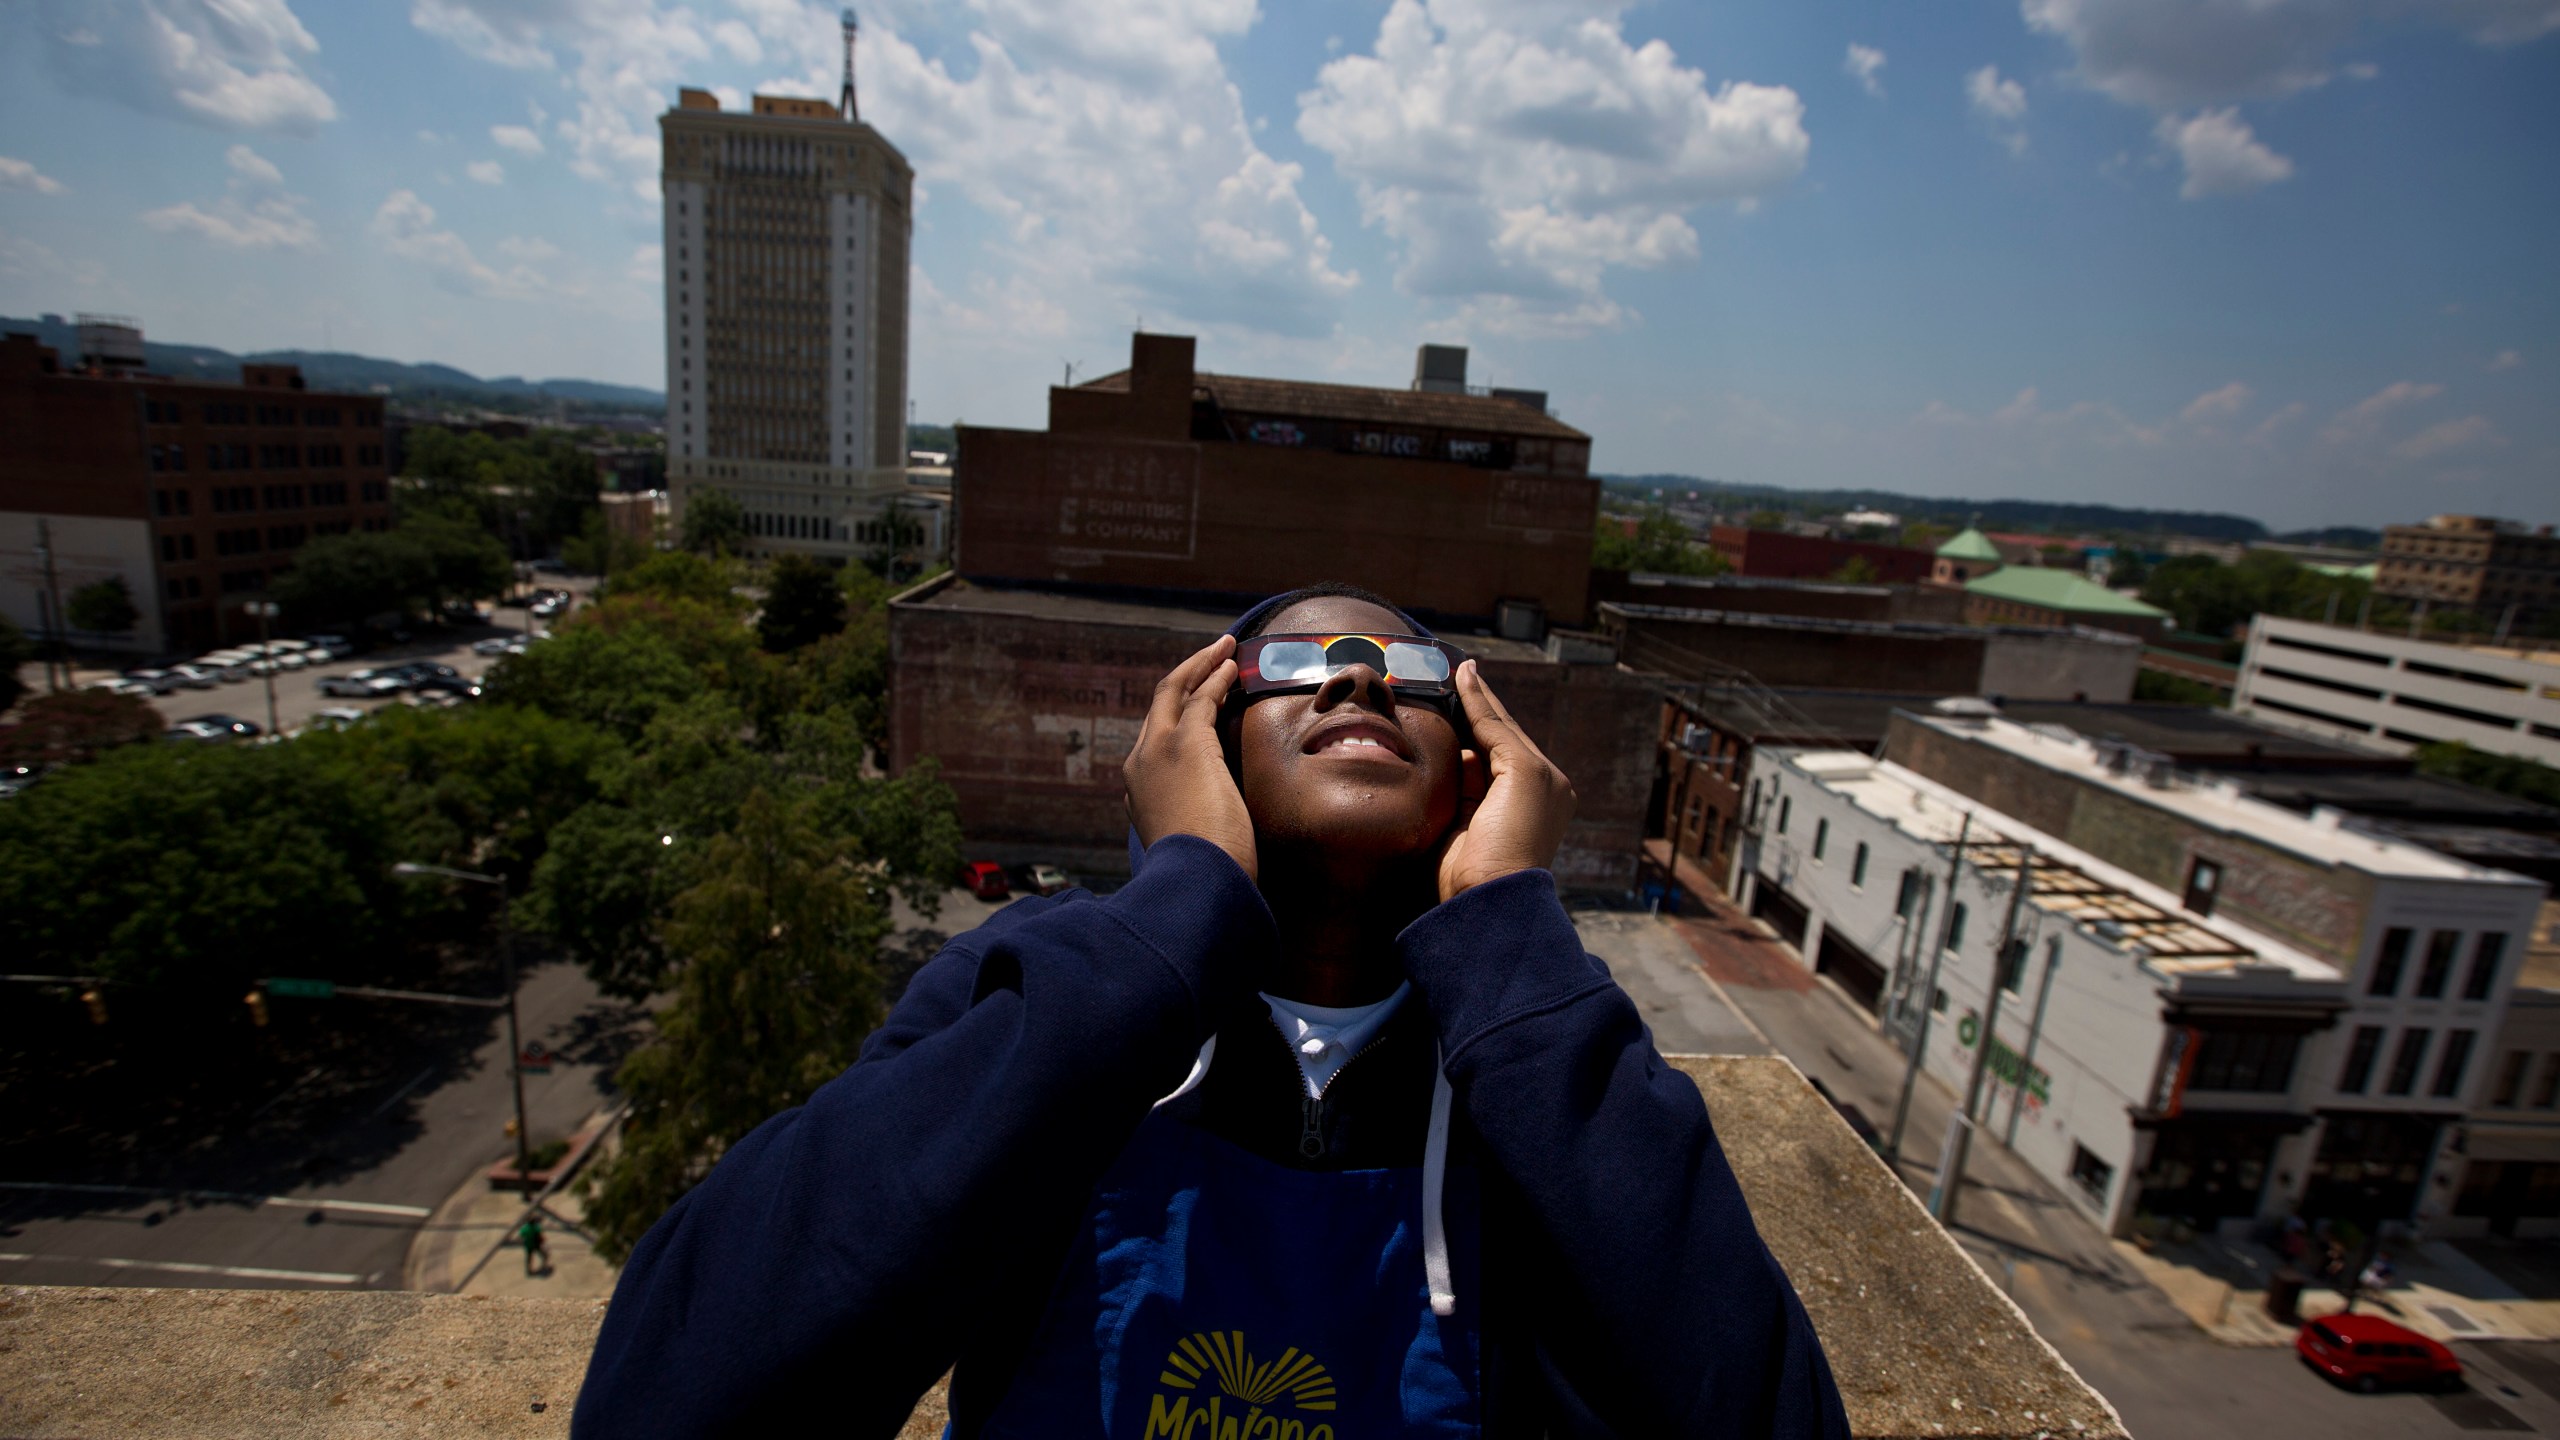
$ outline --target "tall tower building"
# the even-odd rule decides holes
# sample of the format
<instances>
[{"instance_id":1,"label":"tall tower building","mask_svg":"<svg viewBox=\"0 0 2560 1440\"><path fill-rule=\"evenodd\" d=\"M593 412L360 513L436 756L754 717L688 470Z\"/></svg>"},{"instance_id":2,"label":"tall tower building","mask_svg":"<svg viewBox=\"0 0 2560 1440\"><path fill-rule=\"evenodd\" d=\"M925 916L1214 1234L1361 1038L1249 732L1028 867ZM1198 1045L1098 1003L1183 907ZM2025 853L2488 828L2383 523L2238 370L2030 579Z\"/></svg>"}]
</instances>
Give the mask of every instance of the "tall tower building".
<instances>
[{"instance_id":1,"label":"tall tower building","mask_svg":"<svg viewBox=\"0 0 2560 1440\"><path fill-rule=\"evenodd\" d=\"M875 553L918 522L895 505L905 492L907 288L913 170L899 151L854 115L850 12L846 13L847 81L839 103L755 95L749 113L724 112L713 94L688 87L662 119L668 475L677 517L707 487L732 492L747 513L751 551L847 558Z\"/></svg>"}]
</instances>

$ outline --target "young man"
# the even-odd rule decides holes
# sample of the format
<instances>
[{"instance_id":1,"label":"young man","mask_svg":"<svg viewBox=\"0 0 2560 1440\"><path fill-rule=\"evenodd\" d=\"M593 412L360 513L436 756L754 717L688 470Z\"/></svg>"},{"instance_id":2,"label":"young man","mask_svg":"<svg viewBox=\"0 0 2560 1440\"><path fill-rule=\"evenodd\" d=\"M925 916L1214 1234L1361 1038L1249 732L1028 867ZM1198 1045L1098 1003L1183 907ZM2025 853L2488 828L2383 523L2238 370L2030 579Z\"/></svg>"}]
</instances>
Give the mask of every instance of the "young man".
<instances>
[{"instance_id":1,"label":"young man","mask_svg":"<svg viewBox=\"0 0 2560 1440\"><path fill-rule=\"evenodd\" d=\"M579 1436L897 1432L919 1394L950 1369L953 1436L1081 1440L1365 1440L1381 1436L1847 1436L1841 1405L1803 1309L1755 1230L1693 1083L1661 1062L1630 1000L1582 949L1548 874L1574 795L1463 657L1378 597L1330 585L1268 600L1165 678L1125 766L1136 873L1119 893L1020 900L933 960L848 1072L742 1141L643 1239L622 1275L575 1414Z\"/></svg>"}]
</instances>

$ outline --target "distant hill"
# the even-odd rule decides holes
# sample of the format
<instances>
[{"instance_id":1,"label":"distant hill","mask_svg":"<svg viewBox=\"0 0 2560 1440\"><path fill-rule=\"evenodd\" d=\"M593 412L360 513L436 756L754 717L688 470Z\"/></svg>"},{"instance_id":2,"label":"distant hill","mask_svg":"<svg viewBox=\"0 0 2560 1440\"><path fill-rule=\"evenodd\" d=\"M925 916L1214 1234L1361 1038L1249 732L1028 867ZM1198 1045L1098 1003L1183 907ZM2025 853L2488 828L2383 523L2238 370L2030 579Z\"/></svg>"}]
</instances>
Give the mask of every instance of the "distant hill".
<instances>
[{"instance_id":1,"label":"distant hill","mask_svg":"<svg viewBox=\"0 0 2560 1440\"><path fill-rule=\"evenodd\" d=\"M485 379L450 366L432 363L414 364L342 352L284 350L238 355L211 347L145 340L146 362L152 371L173 376L236 381L242 363L297 364L313 389L382 393L397 401L454 403L518 412L546 411L562 408L578 411L664 411L664 394L659 391L572 378L530 380L513 376ZM31 333L69 358L78 355L77 326L59 318L0 317L0 332Z\"/></svg>"},{"instance_id":2,"label":"distant hill","mask_svg":"<svg viewBox=\"0 0 2560 1440\"><path fill-rule=\"evenodd\" d=\"M1719 499L1745 501L1757 507L1807 514L1832 514L1862 508L1896 513L1904 522L1921 521L1958 525L1977 523L1989 529L2052 533L2111 532L2151 535L2178 535L2226 541L2252 541L2267 538L2267 528L2256 520L2236 515L2013 499L1974 499L1925 497L1880 490L1798 490L1763 484L1730 482L1676 474L1600 476L1608 490L1633 498L1648 498L1651 491L1696 491Z\"/></svg>"}]
</instances>

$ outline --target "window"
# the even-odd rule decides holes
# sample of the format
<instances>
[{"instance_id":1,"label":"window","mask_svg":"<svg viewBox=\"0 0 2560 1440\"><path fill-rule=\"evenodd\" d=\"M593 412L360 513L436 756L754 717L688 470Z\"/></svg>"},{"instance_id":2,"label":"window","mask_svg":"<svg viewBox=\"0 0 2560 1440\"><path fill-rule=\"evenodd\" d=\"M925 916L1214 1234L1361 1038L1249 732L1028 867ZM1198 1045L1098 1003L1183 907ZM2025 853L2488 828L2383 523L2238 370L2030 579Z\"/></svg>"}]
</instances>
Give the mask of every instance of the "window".
<instances>
[{"instance_id":1,"label":"window","mask_svg":"<svg viewBox=\"0 0 2560 1440\"><path fill-rule=\"evenodd\" d=\"M2505 932L2482 932L2475 942L2472 963L2464 984L2462 998L2471 1001L2487 1000L2492 993L2508 936Z\"/></svg>"},{"instance_id":2,"label":"window","mask_svg":"<svg viewBox=\"0 0 2560 1440\"><path fill-rule=\"evenodd\" d=\"M1827 845L1828 827L1827 819L1818 820L1811 853L1816 861L1823 859Z\"/></svg>"},{"instance_id":3,"label":"window","mask_svg":"<svg viewBox=\"0 0 2560 1440\"><path fill-rule=\"evenodd\" d=\"M299 468L301 464L299 447L292 445L277 445L272 444L258 446L258 463L260 468L270 469L289 468Z\"/></svg>"},{"instance_id":4,"label":"window","mask_svg":"<svg viewBox=\"0 0 2560 1440\"><path fill-rule=\"evenodd\" d=\"M313 408L305 411L303 419L305 426L315 428L337 428L341 423L341 414L336 408Z\"/></svg>"},{"instance_id":5,"label":"window","mask_svg":"<svg viewBox=\"0 0 2560 1440\"><path fill-rule=\"evenodd\" d=\"M2364 1094L2369 1084L2384 1033L2379 1026L2359 1026L2352 1041L2337 1087L2342 1094L2357 1095Z\"/></svg>"},{"instance_id":6,"label":"window","mask_svg":"<svg viewBox=\"0 0 2560 1440\"><path fill-rule=\"evenodd\" d=\"M259 405L257 409L257 423L263 426L292 426L295 422L295 416L292 407L279 405Z\"/></svg>"},{"instance_id":7,"label":"window","mask_svg":"<svg viewBox=\"0 0 2560 1440\"><path fill-rule=\"evenodd\" d=\"M2447 1046L2437 1067L2430 1094L2438 1098L2450 1098L2459 1094L2464 1080L2469 1056L2476 1040L2476 1032L2470 1029L2454 1029L2447 1034Z\"/></svg>"},{"instance_id":8,"label":"window","mask_svg":"<svg viewBox=\"0 0 2560 1440\"><path fill-rule=\"evenodd\" d=\"M208 425L244 425L249 423L249 408L246 404L223 402L209 402L204 405L204 423Z\"/></svg>"},{"instance_id":9,"label":"window","mask_svg":"<svg viewBox=\"0 0 2560 1440\"><path fill-rule=\"evenodd\" d=\"M2112 1183L2113 1167L2102 1160L2084 1146L2075 1144L2073 1158L2069 1172L2071 1180L2078 1186L2094 1205L2104 1206Z\"/></svg>"},{"instance_id":10,"label":"window","mask_svg":"<svg viewBox=\"0 0 2560 1440\"><path fill-rule=\"evenodd\" d=\"M2432 1031L2426 1028L2410 1028L2403 1031L2391 1065L2384 1093L2395 1096L2406 1096L2412 1093L2432 1039Z\"/></svg>"},{"instance_id":11,"label":"window","mask_svg":"<svg viewBox=\"0 0 2560 1440\"><path fill-rule=\"evenodd\" d=\"M2258 1031L2204 1031L2189 1083L2191 1090L2280 1093L2289 1089L2299 1045L2299 1035Z\"/></svg>"},{"instance_id":12,"label":"window","mask_svg":"<svg viewBox=\"0 0 2560 1440\"><path fill-rule=\"evenodd\" d=\"M2021 993L2028 945L2024 939L2013 939L2003 949L2000 959L1998 981L2001 988L2013 995Z\"/></svg>"},{"instance_id":13,"label":"window","mask_svg":"<svg viewBox=\"0 0 2560 1440\"><path fill-rule=\"evenodd\" d=\"M1901 876L1896 907L1897 916L1907 921L1925 909L1931 886L1928 877L1917 868L1906 868Z\"/></svg>"},{"instance_id":14,"label":"window","mask_svg":"<svg viewBox=\"0 0 2560 1440\"><path fill-rule=\"evenodd\" d=\"M363 481L360 486L361 503L382 503L387 501L387 481Z\"/></svg>"},{"instance_id":15,"label":"window","mask_svg":"<svg viewBox=\"0 0 2560 1440\"><path fill-rule=\"evenodd\" d=\"M2369 995L2387 997L2396 995L2414 933L2407 928L2394 928L2386 931L2376 956L2368 991Z\"/></svg>"},{"instance_id":16,"label":"window","mask_svg":"<svg viewBox=\"0 0 2560 1440\"><path fill-rule=\"evenodd\" d=\"M2442 999L2450 979L2454 960L2461 936L2459 931L2439 930L2433 932L2415 992L2418 999Z\"/></svg>"},{"instance_id":17,"label":"window","mask_svg":"<svg viewBox=\"0 0 2560 1440\"><path fill-rule=\"evenodd\" d=\"M1870 852L1867 843L1861 842L1856 845L1853 857L1851 877L1852 888L1863 889L1867 870Z\"/></svg>"},{"instance_id":18,"label":"window","mask_svg":"<svg viewBox=\"0 0 2560 1440\"><path fill-rule=\"evenodd\" d=\"M1951 952L1962 948L1968 913L1967 906L1958 901L1949 908L1945 948Z\"/></svg>"},{"instance_id":19,"label":"window","mask_svg":"<svg viewBox=\"0 0 2560 1440\"><path fill-rule=\"evenodd\" d=\"M1791 815L1791 797L1781 796L1780 800L1776 825L1776 832L1782 834L1786 833Z\"/></svg>"},{"instance_id":20,"label":"window","mask_svg":"<svg viewBox=\"0 0 2560 1440\"><path fill-rule=\"evenodd\" d=\"M2222 872L2221 864L2200 858L2192 861L2182 903L2184 908L2201 917L2209 917L2213 911Z\"/></svg>"},{"instance_id":21,"label":"window","mask_svg":"<svg viewBox=\"0 0 2560 1440\"><path fill-rule=\"evenodd\" d=\"M2538 1082L2532 1104L2539 1109L2551 1109L2560 1103L2560 1052L2545 1057L2542 1073Z\"/></svg>"}]
</instances>

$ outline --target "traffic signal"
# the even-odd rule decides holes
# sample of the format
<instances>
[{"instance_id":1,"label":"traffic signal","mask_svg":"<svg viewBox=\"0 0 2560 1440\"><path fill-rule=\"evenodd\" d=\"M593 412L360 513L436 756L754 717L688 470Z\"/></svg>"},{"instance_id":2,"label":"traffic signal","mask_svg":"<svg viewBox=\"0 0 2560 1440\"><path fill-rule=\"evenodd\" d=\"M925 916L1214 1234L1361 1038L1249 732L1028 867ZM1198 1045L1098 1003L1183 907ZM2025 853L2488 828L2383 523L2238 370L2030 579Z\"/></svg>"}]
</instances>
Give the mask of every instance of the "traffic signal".
<instances>
[{"instance_id":1,"label":"traffic signal","mask_svg":"<svg viewBox=\"0 0 2560 1440\"><path fill-rule=\"evenodd\" d=\"M263 990L254 988L243 997L251 1012L254 1024L262 1028L268 1025L269 1019L266 996Z\"/></svg>"},{"instance_id":2,"label":"traffic signal","mask_svg":"<svg viewBox=\"0 0 2560 1440\"><path fill-rule=\"evenodd\" d=\"M103 995L99 990L93 988L83 992L81 998L88 1010L93 1023L102 1026L108 1023L108 1011Z\"/></svg>"}]
</instances>

